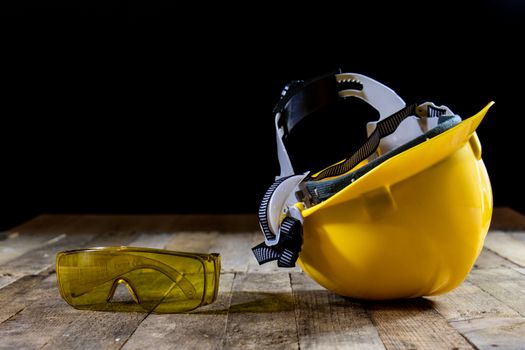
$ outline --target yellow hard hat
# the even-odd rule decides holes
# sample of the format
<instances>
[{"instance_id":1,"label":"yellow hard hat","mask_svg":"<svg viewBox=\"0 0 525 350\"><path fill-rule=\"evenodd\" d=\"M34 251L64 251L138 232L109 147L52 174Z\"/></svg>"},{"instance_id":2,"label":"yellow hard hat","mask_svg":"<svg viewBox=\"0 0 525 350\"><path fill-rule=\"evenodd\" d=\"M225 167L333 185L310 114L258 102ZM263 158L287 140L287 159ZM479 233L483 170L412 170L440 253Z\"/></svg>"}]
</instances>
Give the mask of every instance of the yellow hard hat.
<instances>
[{"instance_id":1,"label":"yellow hard hat","mask_svg":"<svg viewBox=\"0 0 525 350\"><path fill-rule=\"evenodd\" d=\"M482 248L492 214L492 193L489 178L481 157L481 146L475 131L493 102L472 117L462 120L447 107L426 103L408 106L392 90L372 79L356 73L345 73L325 76L309 82L294 82L286 88L276 110L277 143L281 172L262 200L259 212L260 225L266 241L252 249L260 264L276 259L281 267L295 266L296 261L307 274L324 287L340 295L366 299L391 299L435 295L449 291L459 285L467 276ZM379 111L380 119L367 125L369 137L360 149L349 157L314 174L295 174L282 139L296 124L316 110L347 96L357 97L367 102Z\"/></svg>"}]
</instances>

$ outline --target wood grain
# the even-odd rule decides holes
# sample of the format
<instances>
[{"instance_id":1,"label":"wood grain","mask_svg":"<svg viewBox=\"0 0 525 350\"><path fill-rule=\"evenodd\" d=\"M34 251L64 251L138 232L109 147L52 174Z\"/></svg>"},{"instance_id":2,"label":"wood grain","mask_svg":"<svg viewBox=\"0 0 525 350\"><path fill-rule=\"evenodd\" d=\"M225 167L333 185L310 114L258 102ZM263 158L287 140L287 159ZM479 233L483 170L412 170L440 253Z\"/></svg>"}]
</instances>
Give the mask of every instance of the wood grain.
<instances>
[{"instance_id":1,"label":"wood grain","mask_svg":"<svg viewBox=\"0 0 525 350\"><path fill-rule=\"evenodd\" d=\"M433 301L433 307L444 317L449 321L458 321L482 318L501 317L520 317L519 313L514 310L499 300L487 293L477 286L467 280L454 290L443 295L427 298Z\"/></svg>"},{"instance_id":2,"label":"wood grain","mask_svg":"<svg viewBox=\"0 0 525 350\"><path fill-rule=\"evenodd\" d=\"M229 312L224 348L233 349L250 349L275 348L298 349L298 337L295 318L294 303L290 282L289 273L263 274L247 274L237 273L234 280L232 300Z\"/></svg>"},{"instance_id":3,"label":"wood grain","mask_svg":"<svg viewBox=\"0 0 525 350\"><path fill-rule=\"evenodd\" d=\"M22 277L28 275L36 275L54 266L56 253L63 250L72 249L81 246L93 238L93 235L85 234L79 235L61 235L54 243L29 251L18 258L10 261L0 266L0 288L12 283Z\"/></svg>"},{"instance_id":4,"label":"wood grain","mask_svg":"<svg viewBox=\"0 0 525 350\"><path fill-rule=\"evenodd\" d=\"M50 217L42 216L31 221L31 224L26 224L22 230L12 230L0 235L0 265L5 263L33 249L53 243L57 238L63 235L64 226L69 222L79 219L73 216L66 218L61 218L58 220L50 220Z\"/></svg>"},{"instance_id":5,"label":"wood grain","mask_svg":"<svg viewBox=\"0 0 525 350\"><path fill-rule=\"evenodd\" d=\"M448 320L452 326L462 334L472 344L478 348L516 348L518 344L525 345L525 333L516 333L522 330L524 319L517 312L500 300L483 291L478 287L467 281L453 291L442 296L430 298L434 301L434 308Z\"/></svg>"},{"instance_id":6,"label":"wood grain","mask_svg":"<svg viewBox=\"0 0 525 350\"><path fill-rule=\"evenodd\" d=\"M9 230L8 233L17 232L30 234L37 235L48 233L54 233L58 230L61 230L71 222L76 220L81 216L77 215L40 215L28 221Z\"/></svg>"},{"instance_id":7,"label":"wood grain","mask_svg":"<svg viewBox=\"0 0 525 350\"><path fill-rule=\"evenodd\" d=\"M60 298L56 285L56 277L53 273L34 287L35 294L39 297L29 305L0 324L0 339L2 339L2 347L16 349L37 348L99 349L104 348L115 349L121 347L120 342L125 340L135 329L146 315L138 313L112 313L74 310Z\"/></svg>"},{"instance_id":8,"label":"wood grain","mask_svg":"<svg viewBox=\"0 0 525 350\"><path fill-rule=\"evenodd\" d=\"M342 298L320 287L298 269L279 269L274 262L259 266L251 254L251 247L263 240L253 215L141 215L135 216L117 215L57 216L43 215L0 236L0 251L7 249L0 257L0 312L0 348L89 348L179 348L183 349L204 348L296 348L388 349L525 348L525 231L491 231L487 237L487 243L466 282L450 293L430 298L387 302L367 302ZM221 253L223 265L218 300L213 304L185 314L159 315L136 313L112 313L81 311L71 308L59 297L54 272L54 255L58 250L106 245L129 245L177 250ZM523 229L521 215L508 209L495 211L495 227L510 227Z\"/></svg>"},{"instance_id":9,"label":"wood grain","mask_svg":"<svg viewBox=\"0 0 525 350\"><path fill-rule=\"evenodd\" d=\"M246 273L250 265L258 263L252 253L251 248L257 244L256 242L261 239L262 235L260 232L247 232L245 233L221 233L218 240L217 238L213 243L212 250L219 252L222 252L222 272L241 272Z\"/></svg>"},{"instance_id":10,"label":"wood grain","mask_svg":"<svg viewBox=\"0 0 525 350\"><path fill-rule=\"evenodd\" d=\"M303 273L291 273L291 279L300 349L322 349L326 348L337 349L384 349L381 339L368 314L360 303L343 298L327 290L320 286Z\"/></svg>"},{"instance_id":11,"label":"wood grain","mask_svg":"<svg viewBox=\"0 0 525 350\"><path fill-rule=\"evenodd\" d=\"M83 234L70 234L66 236L70 240L62 239L57 242L32 251L24 255L16 260L16 264L9 263L0 267L0 271L3 269L16 272L10 273L9 280L0 291L0 323L22 311L33 303L41 298L44 293L54 293L54 297L60 297L55 283L51 291L43 290L41 284L46 278L54 273L55 267L55 253L63 249L67 249L78 248L87 245L99 246L108 245L117 245L129 243L136 237L136 232L132 231L118 231L111 234L105 234L98 236ZM85 224L87 223L79 219L78 224ZM17 270L8 270L15 268ZM56 302L62 302L61 299Z\"/></svg>"},{"instance_id":12,"label":"wood grain","mask_svg":"<svg viewBox=\"0 0 525 350\"><path fill-rule=\"evenodd\" d=\"M480 255L476 261L474 265L474 269L502 268L517 268L520 266L505 258L502 257L485 247L484 247Z\"/></svg>"},{"instance_id":13,"label":"wood grain","mask_svg":"<svg viewBox=\"0 0 525 350\"><path fill-rule=\"evenodd\" d=\"M521 267L525 267L525 242L517 239L506 233L497 231L496 232L492 232L486 237L485 242L485 247L489 249L504 258L511 261L516 264L520 265Z\"/></svg>"},{"instance_id":14,"label":"wood grain","mask_svg":"<svg viewBox=\"0 0 525 350\"><path fill-rule=\"evenodd\" d=\"M206 253L210 252L210 250L212 243L217 237L218 233L216 232L211 232L195 231L187 232L183 231L174 233L170 240L166 245L166 249L177 251L185 252Z\"/></svg>"},{"instance_id":15,"label":"wood grain","mask_svg":"<svg viewBox=\"0 0 525 350\"><path fill-rule=\"evenodd\" d=\"M384 344L387 349L472 349L473 347L452 327L447 322L434 308L434 302L421 298L407 300L386 302L376 302L364 303L375 325Z\"/></svg>"},{"instance_id":16,"label":"wood grain","mask_svg":"<svg viewBox=\"0 0 525 350\"><path fill-rule=\"evenodd\" d=\"M146 217L133 218L122 216L40 216L35 220L36 224L29 223L19 226L17 232L25 236L31 234L39 236L34 230L42 230L46 235L51 233L54 237L34 249L30 249L16 259L0 264L0 288L24 276L38 273L54 267L55 255L58 251L89 246L112 246L125 245L138 236L139 232L135 226L146 226L152 229L166 228L164 222L153 221Z\"/></svg>"},{"instance_id":17,"label":"wood grain","mask_svg":"<svg viewBox=\"0 0 525 350\"><path fill-rule=\"evenodd\" d=\"M0 266L0 288L15 281L20 278L27 275L38 274L49 269L54 269L55 260L55 256L57 252L64 250L74 249L87 246L96 246L119 245L128 243L131 239L137 235L137 231L126 229L126 220L121 220L110 217L101 217L84 216L80 217L74 217L70 220L61 221L60 217L52 219L58 220L60 224L53 226L57 236L47 244L35 249L31 250L15 259L8 262ZM24 232L25 228L21 226L20 231ZM47 219L46 216L41 219Z\"/></svg>"},{"instance_id":18,"label":"wood grain","mask_svg":"<svg viewBox=\"0 0 525 350\"><path fill-rule=\"evenodd\" d=\"M464 321L452 322L453 326L475 345L478 349L507 349L512 350L525 348L525 318L483 318Z\"/></svg>"},{"instance_id":19,"label":"wood grain","mask_svg":"<svg viewBox=\"0 0 525 350\"><path fill-rule=\"evenodd\" d=\"M214 348L221 348L224 340L229 307L231 300L234 273L221 273L218 298L215 303L198 309L191 313L162 315L150 315L141 323L132 336L125 344L124 349L140 349L150 347L153 341L156 349L170 349L175 346L179 349ZM215 241L221 239L216 232L205 232L179 232L171 234L165 245L165 249L193 252L208 252L215 251ZM240 239L243 235L235 234ZM224 261L224 254L221 259Z\"/></svg>"},{"instance_id":20,"label":"wood grain","mask_svg":"<svg viewBox=\"0 0 525 350\"><path fill-rule=\"evenodd\" d=\"M13 327L30 328L36 333L23 339L19 339L9 343L9 347L39 347L53 349L57 348L78 349L98 349L102 348L117 349L121 347L133 333L139 325L148 315L143 313L117 313L76 310L67 305L60 297L56 284L56 276L53 274L39 283L35 283L25 305L17 305L23 308L12 315L7 322L0 324L0 336L5 333L14 332ZM135 231L120 231L114 234L99 236L88 243L96 245L116 245L127 244L154 247L165 244L171 238L171 234L150 234L148 243L144 239L144 234L140 235ZM24 285L18 282L31 283L23 280L15 283L16 287ZM44 325L36 325L32 323L46 321ZM51 322L56 319L63 322Z\"/></svg>"},{"instance_id":21,"label":"wood grain","mask_svg":"<svg viewBox=\"0 0 525 350\"><path fill-rule=\"evenodd\" d=\"M140 325L136 330L133 335L125 344L124 349L145 349L153 347L156 349L217 349L222 348L225 337L229 306L231 301L232 289L234 274L228 273L221 275L220 286L218 300L209 306L203 307L191 313L177 314L149 315Z\"/></svg>"},{"instance_id":22,"label":"wood grain","mask_svg":"<svg viewBox=\"0 0 525 350\"><path fill-rule=\"evenodd\" d=\"M525 316L525 276L516 270L502 268L498 269L477 270L472 271L468 278L469 281L478 286L484 291L504 303L511 308L516 311L522 316Z\"/></svg>"},{"instance_id":23,"label":"wood grain","mask_svg":"<svg viewBox=\"0 0 525 350\"><path fill-rule=\"evenodd\" d=\"M23 276L15 282L8 285L0 289L0 324L25 309L29 305L42 298L41 285L44 280L49 276L49 273L41 273L43 274L35 275Z\"/></svg>"},{"instance_id":24,"label":"wood grain","mask_svg":"<svg viewBox=\"0 0 525 350\"><path fill-rule=\"evenodd\" d=\"M525 231L521 231L517 232L512 232L506 233L512 236L513 238L522 242L525 243Z\"/></svg>"}]
</instances>

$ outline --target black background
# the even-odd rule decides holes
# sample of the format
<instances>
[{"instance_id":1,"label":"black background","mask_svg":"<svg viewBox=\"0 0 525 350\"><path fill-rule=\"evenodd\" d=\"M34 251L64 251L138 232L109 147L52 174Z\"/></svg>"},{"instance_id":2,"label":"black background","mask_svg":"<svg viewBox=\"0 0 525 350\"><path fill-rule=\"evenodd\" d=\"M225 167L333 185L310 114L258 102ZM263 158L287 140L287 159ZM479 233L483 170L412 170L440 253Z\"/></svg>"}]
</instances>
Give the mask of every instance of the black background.
<instances>
[{"instance_id":1,"label":"black background","mask_svg":"<svg viewBox=\"0 0 525 350\"><path fill-rule=\"evenodd\" d=\"M408 102L429 100L447 105L463 117L472 115L493 99L497 103L479 129L483 155L492 181L496 206L508 205L524 212L522 174L523 81L525 4L516 0L448 3L432 2L412 8L396 2L349 2L341 3L270 5L225 3L126 2L50 1L27 2L2 6L2 56L1 177L0 226L5 228L39 213L111 213L256 212L258 201L277 173L272 109L285 82L313 77L339 68L365 74L388 85ZM356 126L348 118L339 130Z\"/></svg>"}]
</instances>

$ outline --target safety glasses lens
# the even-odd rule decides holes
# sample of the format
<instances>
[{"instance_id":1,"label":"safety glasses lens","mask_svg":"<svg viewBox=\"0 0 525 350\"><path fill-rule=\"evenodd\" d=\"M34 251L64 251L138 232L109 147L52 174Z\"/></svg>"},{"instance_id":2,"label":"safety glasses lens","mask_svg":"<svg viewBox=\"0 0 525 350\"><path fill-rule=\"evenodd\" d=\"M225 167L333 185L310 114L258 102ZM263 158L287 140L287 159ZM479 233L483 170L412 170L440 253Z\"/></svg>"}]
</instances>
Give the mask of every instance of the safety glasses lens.
<instances>
[{"instance_id":1,"label":"safety glasses lens","mask_svg":"<svg viewBox=\"0 0 525 350\"><path fill-rule=\"evenodd\" d=\"M220 259L218 255L199 256L181 255L174 253L146 252L118 249L93 250L65 252L57 254L57 275L59 287L62 297L73 307L81 309L112 311L138 311L166 313L190 311L202 305L209 304L215 300L217 293L220 264Z\"/></svg>"}]
</instances>

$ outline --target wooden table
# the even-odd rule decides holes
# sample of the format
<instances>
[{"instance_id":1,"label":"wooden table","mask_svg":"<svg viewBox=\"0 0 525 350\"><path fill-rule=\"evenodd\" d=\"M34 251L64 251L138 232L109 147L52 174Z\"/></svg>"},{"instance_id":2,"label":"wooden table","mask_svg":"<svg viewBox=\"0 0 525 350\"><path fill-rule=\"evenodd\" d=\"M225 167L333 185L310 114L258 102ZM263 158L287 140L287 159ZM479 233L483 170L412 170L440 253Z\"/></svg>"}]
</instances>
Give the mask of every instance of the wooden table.
<instances>
[{"instance_id":1,"label":"wooden table","mask_svg":"<svg viewBox=\"0 0 525 350\"><path fill-rule=\"evenodd\" d=\"M436 297L387 302L368 302L350 301L325 290L312 281L298 269L277 269L272 263L259 267L249 249L262 239L254 216L231 215L221 216L100 216L43 215L0 235L0 348L98 349L109 348L139 349L160 348L196 349L217 348L369 348L374 349L423 348L427 349L480 348L525 348L525 230L525 218L509 209L502 208L495 211L494 228L487 237L484 250L467 280L453 292ZM187 314L149 315L142 313L115 313L80 311L70 307L59 297L54 269L55 252L83 246L130 245L192 251L213 251L221 253L223 264L219 297L216 303Z\"/></svg>"}]
</instances>

